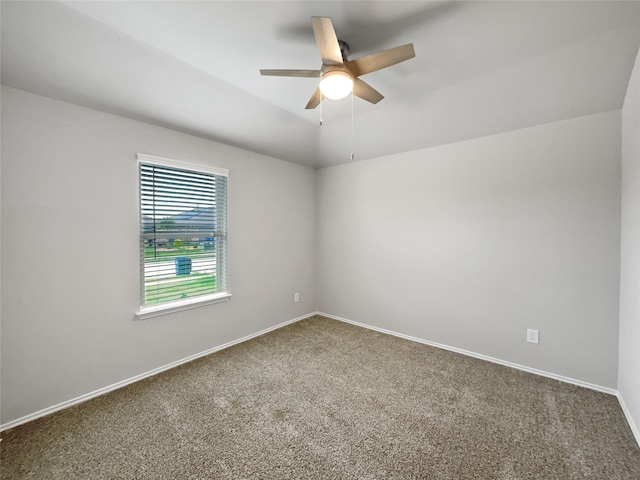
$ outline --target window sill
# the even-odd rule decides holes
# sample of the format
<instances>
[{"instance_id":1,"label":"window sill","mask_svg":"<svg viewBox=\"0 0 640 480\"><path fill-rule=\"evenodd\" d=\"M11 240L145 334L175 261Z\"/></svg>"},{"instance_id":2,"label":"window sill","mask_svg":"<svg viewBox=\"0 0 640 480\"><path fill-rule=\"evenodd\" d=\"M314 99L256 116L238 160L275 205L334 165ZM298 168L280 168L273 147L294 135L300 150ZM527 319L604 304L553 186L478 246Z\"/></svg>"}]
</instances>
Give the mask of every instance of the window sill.
<instances>
[{"instance_id":1,"label":"window sill","mask_svg":"<svg viewBox=\"0 0 640 480\"><path fill-rule=\"evenodd\" d=\"M231 294L227 292L221 292L219 293L178 301L164 303L159 305L153 305L142 307L135 314L138 319L142 320L154 317L191 309L200 307L216 303L224 302L230 300Z\"/></svg>"}]
</instances>

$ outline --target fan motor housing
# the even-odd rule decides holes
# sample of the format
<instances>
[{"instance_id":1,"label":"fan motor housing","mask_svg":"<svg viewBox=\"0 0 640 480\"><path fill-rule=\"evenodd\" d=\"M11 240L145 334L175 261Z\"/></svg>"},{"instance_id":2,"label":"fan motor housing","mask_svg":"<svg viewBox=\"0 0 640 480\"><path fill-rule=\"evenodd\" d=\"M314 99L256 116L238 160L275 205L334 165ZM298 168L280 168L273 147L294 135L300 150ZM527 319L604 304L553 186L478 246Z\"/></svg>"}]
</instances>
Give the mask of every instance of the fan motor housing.
<instances>
[{"instance_id":1,"label":"fan motor housing","mask_svg":"<svg viewBox=\"0 0 640 480\"><path fill-rule=\"evenodd\" d=\"M348 44L342 40L338 39L338 42L343 60L345 62L349 60L347 58L350 52L350 48Z\"/></svg>"}]
</instances>

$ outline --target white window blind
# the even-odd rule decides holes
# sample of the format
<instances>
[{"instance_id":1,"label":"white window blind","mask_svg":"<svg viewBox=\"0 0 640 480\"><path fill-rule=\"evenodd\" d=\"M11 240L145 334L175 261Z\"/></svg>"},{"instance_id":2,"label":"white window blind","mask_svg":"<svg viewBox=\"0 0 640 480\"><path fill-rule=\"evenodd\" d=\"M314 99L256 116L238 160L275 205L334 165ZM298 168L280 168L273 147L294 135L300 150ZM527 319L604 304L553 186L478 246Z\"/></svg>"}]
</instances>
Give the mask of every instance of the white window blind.
<instances>
[{"instance_id":1,"label":"white window blind","mask_svg":"<svg viewBox=\"0 0 640 480\"><path fill-rule=\"evenodd\" d=\"M227 170L201 167L192 168L189 164L139 154L140 210L141 306L146 306L185 301L191 301L195 297L211 296L227 290L226 262L227 238L226 214L227 200Z\"/></svg>"}]
</instances>

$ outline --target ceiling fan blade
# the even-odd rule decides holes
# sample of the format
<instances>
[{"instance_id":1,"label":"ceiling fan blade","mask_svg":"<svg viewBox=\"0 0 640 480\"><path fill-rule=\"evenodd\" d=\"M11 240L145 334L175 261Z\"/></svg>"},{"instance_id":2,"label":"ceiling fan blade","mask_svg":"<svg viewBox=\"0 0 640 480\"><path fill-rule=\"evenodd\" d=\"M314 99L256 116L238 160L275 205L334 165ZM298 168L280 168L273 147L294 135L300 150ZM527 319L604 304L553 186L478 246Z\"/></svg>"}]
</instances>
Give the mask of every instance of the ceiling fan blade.
<instances>
[{"instance_id":1,"label":"ceiling fan blade","mask_svg":"<svg viewBox=\"0 0 640 480\"><path fill-rule=\"evenodd\" d=\"M261 75L268 76L298 77L311 77L316 78L320 76L320 70L314 70L292 69L261 69L260 71Z\"/></svg>"},{"instance_id":2,"label":"ceiling fan blade","mask_svg":"<svg viewBox=\"0 0 640 480\"><path fill-rule=\"evenodd\" d=\"M346 64L356 77L385 68L407 60L411 58L415 57L415 53L413 44L408 44L395 47L346 62Z\"/></svg>"},{"instance_id":3,"label":"ceiling fan blade","mask_svg":"<svg viewBox=\"0 0 640 480\"><path fill-rule=\"evenodd\" d=\"M362 80L358 78L354 78L353 94L371 103L376 104L385 97L368 84Z\"/></svg>"},{"instance_id":4,"label":"ceiling fan blade","mask_svg":"<svg viewBox=\"0 0 640 480\"><path fill-rule=\"evenodd\" d=\"M312 17L313 29L316 40L322 60L324 65L343 65L343 60L338 40L330 18L324 17L316 17Z\"/></svg>"},{"instance_id":5,"label":"ceiling fan blade","mask_svg":"<svg viewBox=\"0 0 640 480\"><path fill-rule=\"evenodd\" d=\"M322 94L319 88L317 88L312 95L305 108L306 109L315 109L320 103L322 99Z\"/></svg>"}]
</instances>

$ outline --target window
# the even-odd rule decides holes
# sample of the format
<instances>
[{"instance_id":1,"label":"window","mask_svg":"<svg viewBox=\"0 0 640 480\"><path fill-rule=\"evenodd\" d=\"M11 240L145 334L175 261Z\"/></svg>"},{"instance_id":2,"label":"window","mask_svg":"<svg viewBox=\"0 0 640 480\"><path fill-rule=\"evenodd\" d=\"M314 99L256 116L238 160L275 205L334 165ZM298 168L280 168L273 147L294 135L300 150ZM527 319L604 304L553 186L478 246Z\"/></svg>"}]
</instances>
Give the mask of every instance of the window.
<instances>
[{"instance_id":1,"label":"window","mask_svg":"<svg viewBox=\"0 0 640 480\"><path fill-rule=\"evenodd\" d=\"M144 318L228 299L226 254L227 246L226 208L228 170L184 163L138 153L140 192L140 239L141 307L137 317Z\"/></svg>"}]
</instances>

